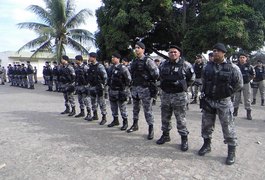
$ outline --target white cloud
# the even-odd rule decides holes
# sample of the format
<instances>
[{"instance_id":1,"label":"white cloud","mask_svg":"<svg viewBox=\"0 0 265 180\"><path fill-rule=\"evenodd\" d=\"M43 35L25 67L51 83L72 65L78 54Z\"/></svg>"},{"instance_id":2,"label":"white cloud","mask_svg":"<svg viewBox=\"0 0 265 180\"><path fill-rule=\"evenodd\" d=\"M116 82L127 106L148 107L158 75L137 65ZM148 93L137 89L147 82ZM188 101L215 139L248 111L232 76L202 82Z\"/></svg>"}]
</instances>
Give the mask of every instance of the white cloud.
<instances>
[{"instance_id":1,"label":"white cloud","mask_svg":"<svg viewBox=\"0 0 265 180\"><path fill-rule=\"evenodd\" d=\"M19 29L17 28L16 24L22 22L26 22L36 20L37 17L31 12L26 10L27 6L35 4L45 7L42 0L10 0L1 2L0 7L0 36L1 42L0 47L0 51L10 51L8 50L17 51L20 47L36 37L35 33L29 30ZM101 0L75 0L76 6L76 13L82 9L87 8L93 12L94 16L88 18L86 24L80 27L86 29L93 33L97 30L97 26L95 14L95 10L102 5Z\"/></svg>"}]
</instances>

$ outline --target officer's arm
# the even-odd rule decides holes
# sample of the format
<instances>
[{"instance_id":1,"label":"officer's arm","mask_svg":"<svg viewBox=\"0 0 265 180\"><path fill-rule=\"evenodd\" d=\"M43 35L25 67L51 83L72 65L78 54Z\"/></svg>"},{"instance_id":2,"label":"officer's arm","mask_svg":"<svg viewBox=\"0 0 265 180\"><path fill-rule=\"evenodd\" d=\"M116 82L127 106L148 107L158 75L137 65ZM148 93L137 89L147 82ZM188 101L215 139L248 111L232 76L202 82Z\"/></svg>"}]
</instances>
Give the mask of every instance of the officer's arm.
<instances>
[{"instance_id":1,"label":"officer's arm","mask_svg":"<svg viewBox=\"0 0 265 180\"><path fill-rule=\"evenodd\" d=\"M102 65L100 65L99 68L99 72L102 79L102 82L100 82L104 85L106 85L108 77L107 74L105 67Z\"/></svg>"},{"instance_id":2,"label":"officer's arm","mask_svg":"<svg viewBox=\"0 0 265 180\"><path fill-rule=\"evenodd\" d=\"M124 66L123 69L124 69L124 73L126 84L126 86L129 86L132 80L131 75L127 67Z\"/></svg>"},{"instance_id":3,"label":"officer's arm","mask_svg":"<svg viewBox=\"0 0 265 180\"><path fill-rule=\"evenodd\" d=\"M233 74L231 86L232 85L234 89L234 92L240 91L243 87L243 79L241 71L238 66L237 66L233 64L232 63L233 70Z\"/></svg>"},{"instance_id":4,"label":"officer's arm","mask_svg":"<svg viewBox=\"0 0 265 180\"><path fill-rule=\"evenodd\" d=\"M149 58L148 57L146 64L147 62L147 66L151 75L153 79L153 80L157 80L159 76L159 70L157 66L154 61Z\"/></svg>"}]
</instances>

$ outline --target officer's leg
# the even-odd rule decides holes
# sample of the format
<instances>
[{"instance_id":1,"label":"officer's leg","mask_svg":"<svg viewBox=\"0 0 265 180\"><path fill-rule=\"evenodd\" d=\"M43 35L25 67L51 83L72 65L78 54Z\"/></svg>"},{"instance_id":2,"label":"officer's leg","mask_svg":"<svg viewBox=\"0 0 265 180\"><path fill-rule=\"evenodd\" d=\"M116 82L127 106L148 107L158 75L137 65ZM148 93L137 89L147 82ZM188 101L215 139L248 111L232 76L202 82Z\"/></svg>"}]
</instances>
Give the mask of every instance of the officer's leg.
<instances>
[{"instance_id":1,"label":"officer's leg","mask_svg":"<svg viewBox=\"0 0 265 180\"><path fill-rule=\"evenodd\" d=\"M126 131L129 133L135 131L139 130L138 129L138 123L140 108L140 100L138 96L138 92L136 90L134 86L132 89L133 106L133 125Z\"/></svg>"},{"instance_id":2,"label":"officer's leg","mask_svg":"<svg viewBox=\"0 0 265 180\"><path fill-rule=\"evenodd\" d=\"M103 91L102 93L102 96L99 96L98 94L97 98L98 104L99 104L102 116L102 121L101 119L100 125L103 125L107 122L106 117L107 112L106 109L106 104L105 99L103 95Z\"/></svg>"},{"instance_id":3,"label":"officer's leg","mask_svg":"<svg viewBox=\"0 0 265 180\"><path fill-rule=\"evenodd\" d=\"M119 125L118 114L118 101L110 101L111 111L112 111L113 121L107 126L110 127L117 126Z\"/></svg>"},{"instance_id":4,"label":"officer's leg","mask_svg":"<svg viewBox=\"0 0 265 180\"><path fill-rule=\"evenodd\" d=\"M123 121L123 127L122 125L121 130L126 130L128 126L128 115L127 108L126 103L127 105L126 101L118 101L118 104L120 111Z\"/></svg>"},{"instance_id":5,"label":"officer's leg","mask_svg":"<svg viewBox=\"0 0 265 180\"><path fill-rule=\"evenodd\" d=\"M264 106L265 92L264 84L264 80L260 82L259 87L261 99L261 106Z\"/></svg>"},{"instance_id":6,"label":"officer's leg","mask_svg":"<svg viewBox=\"0 0 265 180\"><path fill-rule=\"evenodd\" d=\"M69 102L71 106L72 110L68 116L72 116L76 114L75 105L75 101L74 97L73 92L69 93L68 92Z\"/></svg>"},{"instance_id":7,"label":"officer's leg","mask_svg":"<svg viewBox=\"0 0 265 180\"><path fill-rule=\"evenodd\" d=\"M247 112L247 118L248 120L252 120L251 112L251 108L250 95L250 83L246 83L248 84L244 84L243 89L244 102L245 108Z\"/></svg>"},{"instance_id":8,"label":"officer's leg","mask_svg":"<svg viewBox=\"0 0 265 180\"><path fill-rule=\"evenodd\" d=\"M241 97L241 91L237 91L239 92L234 93L234 100L233 104L234 108L233 115L236 116L238 115L238 111Z\"/></svg>"}]
</instances>

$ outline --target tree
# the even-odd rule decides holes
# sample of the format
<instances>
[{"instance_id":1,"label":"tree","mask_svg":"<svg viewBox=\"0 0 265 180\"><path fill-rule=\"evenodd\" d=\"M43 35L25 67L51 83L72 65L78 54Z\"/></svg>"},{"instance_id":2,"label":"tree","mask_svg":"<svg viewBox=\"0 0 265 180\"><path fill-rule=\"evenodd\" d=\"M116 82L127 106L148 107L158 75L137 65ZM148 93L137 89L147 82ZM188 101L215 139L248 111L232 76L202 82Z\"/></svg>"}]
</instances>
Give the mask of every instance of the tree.
<instances>
[{"instance_id":1,"label":"tree","mask_svg":"<svg viewBox=\"0 0 265 180\"><path fill-rule=\"evenodd\" d=\"M45 9L37 5L32 5L27 8L37 15L41 19L43 23L33 22L27 22L19 23L18 26L20 28L24 28L29 29L35 31L38 35L38 37L27 43L18 50L18 52L25 49L32 48L37 48L32 55L32 57L36 56L44 51L47 52L55 52L55 56L58 62L59 62L62 54L65 54L65 47L68 46L73 49L82 53L89 53L83 44L87 44L94 41L93 34L88 31L84 29L77 29L78 26L85 23L86 17L93 15L89 9L83 9L76 14L75 15L75 11L74 0L43 0L46 5Z\"/></svg>"},{"instance_id":2,"label":"tree","mask_svg":"<svg viewBox=\"0 0 265 180\"><path fill-rule=\"evenodd\" d=\"M249 51L255 50L261 47L264 42L265 20L261 13L262 9L257 7L265 4L262 0L257 1L262 4L253 3L255 1L247 0L243 1L237 0L173 0L129 0L125 1L119 0L102 0L104 5L97 10L96 14L100 31L96 35L96 41L104 58L109 56L112 51L117 50L125 54L129 52L129 48L135 41L140 39L146 44L148 53L154 52L159 54L159 50L166 50L169 44L175 44L182 47L186 57L189 61L198 53L206 52L217 42L222 42L228 45L230 51L232 51L239 47Z\"/></svg>"}]
</instances>

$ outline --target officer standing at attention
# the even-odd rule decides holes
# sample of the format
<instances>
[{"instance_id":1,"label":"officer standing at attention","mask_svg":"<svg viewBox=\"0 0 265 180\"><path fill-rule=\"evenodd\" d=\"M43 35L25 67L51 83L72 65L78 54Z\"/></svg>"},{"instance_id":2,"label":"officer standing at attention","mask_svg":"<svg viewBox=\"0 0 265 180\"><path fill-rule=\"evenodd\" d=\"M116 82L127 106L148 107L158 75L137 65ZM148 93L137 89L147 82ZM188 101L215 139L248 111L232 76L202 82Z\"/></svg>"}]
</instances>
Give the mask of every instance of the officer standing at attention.
<instances>
[{"instance_id":1,"label":"officer standing at attention","mask_svg":"<svg viewBox=\"0 0 265 180\"><path fill-rule=\"evenodd\" d=\"M264 106L265 92L264 77L265 79L265 67L260 59L259 61L258 59L257 64L254 69L256 74L255 78L253 80L253 84L252 82L253 86L252 88L253 90L253 100L251 104L254 105L256 104L256 96L259 89L260 93L261 101L261 106Z\"/></svg>"},{"instance_id":2,"label":"officer standing at attention","mask_svg":"<svg viewBox=\"0 0 265 180\"><path fill-rule=\"evenodd\" d=\"M97 53L93 52L89 53L89 60L90 64L88 65L87 78L89 85L90 83L90 88L89 88L92 106L93 116L92 118L87 121L96 120L98 120L97 108L99 103L102 116L102 121L101 119L100 125L104 125L107 122L106 117L107 112L106 109L106 104L104 96L104 88L107 82L107 73L104 66L97 61Z\"/></svg>"},{"instance_id":3,"label":"officer standing at attention","mask_svg":"<svg viewBox=\"0 0 265 180\"><path fill-rule=\"evenodd\" d=\"M149 126L147 139L149 140L153 139L154 133L153 126L154 122L154 118L152 110L152 106L151 102L152 96L150 86L151 82L157 80L159 76L159 72L158 68L153 60L149 57L144 55L145 49L145 45L141 42L137 42L135 45L135 51L136 57L131 63L131 67L130 65L131 70L132 80L132 87L133 109L133 125L126 131L129 133L133 132L138 130L138 124L139 116L141 101L143 106L145 118L147 123Z\"/></svg>"},{"instance_id":4,"label":"officer standing at attention","mask_svg":"<svg viewBox=\"0 0 265 180\"><path fill-rule=\"evenodd\" d=\"M60 81L62 84L63 94L65 102L65 105L66 109L60 114L70 114L67 116L72 116L76 114L75 106L75 102L74 98L73 93L75 89L73 84L74 84L75 77L75 73L74 69L69 63L69 57L65 55L63 55L61 59L62 66L60 69ZM72 110L70 113L70 108L69 103L71 106Z\"/></svg>"},{"instance_id":5,"label":"officer standing at attention","mask_svg":"<svg viewBox=\"0 0 265 180\"><path fill-rule=\"evenodd\" d=\"M255 76L255 71L253 67L247 62L248 57L247 54L243 53L242 52L239 56L239 60L238 64L237 64L241 71L243 78L244 85L242 89L244 101L244 105L247 112L247 118L248 120L252 120L251 112L251 108L250 91L251 87L250 86L250 82ZM237 116L240 102L241 98L241 91L237 91L239 92L235 93L234 110L234 116Z\"/></svg>"},{"instance_id":6,"label":"officer standing at attention","mask_svg":"<svg viewBox=\"0 0 265 180\"><path fill-rule=\"evenodd\" d=\"M127 90L129 85L131 81L131 77L130 73L128 69L125 65L121 64L120 65L120 61L121 55L118 53L113 53L112 56L112 64L113 64L108 70L108 77L109 77L108 81L109 91L109 97L113 120L108 126L108 127L119 126L118 113L119 108L123 121L123 125L120 130L126 130L128 126L128 115L126 106L126 102L128 97L128 93Z\"/></svg>"},{"instance_id":7,"label":"officer standing at attention","mask_svg":"<svg viewBox=\"0 0 265 180\"><path fill-rule=\"evenodd\" d=\"M88 99L88 94L87 87L86 87L88 84L86 76L88 67L86 66L88 65L83 64L83 58L81 55L77 55L75 58L76 62L75 74L76 74L75 82L77 97L78 95L78 100L80 107L80 113L74 117L76 117L76 118L85 116L85 108L86 106L88 117L91 117L91 103L89 97Z\"/></svg>"},{"instance_id":8,"label":"officer standing at attention","mask_svg":"<svg viewBox=\"0 0 265 180\"><path fill-rule=\"evenodd\" d=\"M161 98L161 109L162 129L163 133L160 139L155 143L159 144L163 144L170 141L170 137L169 132L172 128L171 123L171 117L173 112L175 116L177 121L177 126L178 132L181 137L181 151L188 151L188 136L189 132L186 126L186 105L188 101L187 93L187 88L193 83L195 79L195 75L191 64L188 62L180 58L181 54L181 50L178 46L172 45L169 48L169 59L163 62L159 68L160 72L160 77L162 93Z\"/></svg>"},{"instance_id":9,"label":"officer standing at attention","mask_svg":"<svg viewBox=\"0 0 265 180\"><path fill-rule=\"evenodd\" d=\"M28 77L29 87L30 89L34 89L33 72L34 73L33 67L30 63L30 61L27 61L27 73Z\"/></svg>"},{"instance_id":10,"label":"officer standing at attention","mask_svg":"<svg viewBox=\"0 0 265 180\"><path fill-rule=\"evenodd\" d=\"M203 70L202 80L203 80L202 96L201 97L200 105L202 109L202 117L201 134L204 140L204 144L198 152L199 155L202 156L211 151L211 140L215 125L216 115L219 117L222 128L224 140L224 144L228 144L228 155L226 160L226 164L229 165L233 164L235 161L235 151L237 144L237 138L235 130L233 114L233 104L231 100L231 95L236 92L240 90L243 86L243 80L242 75L239 68L234 63L228 62L225 58L225 54L227 51L223 43L218 43L213 46L214 59L212 62L208 62Z\"/></svg>"}]
</instances>

